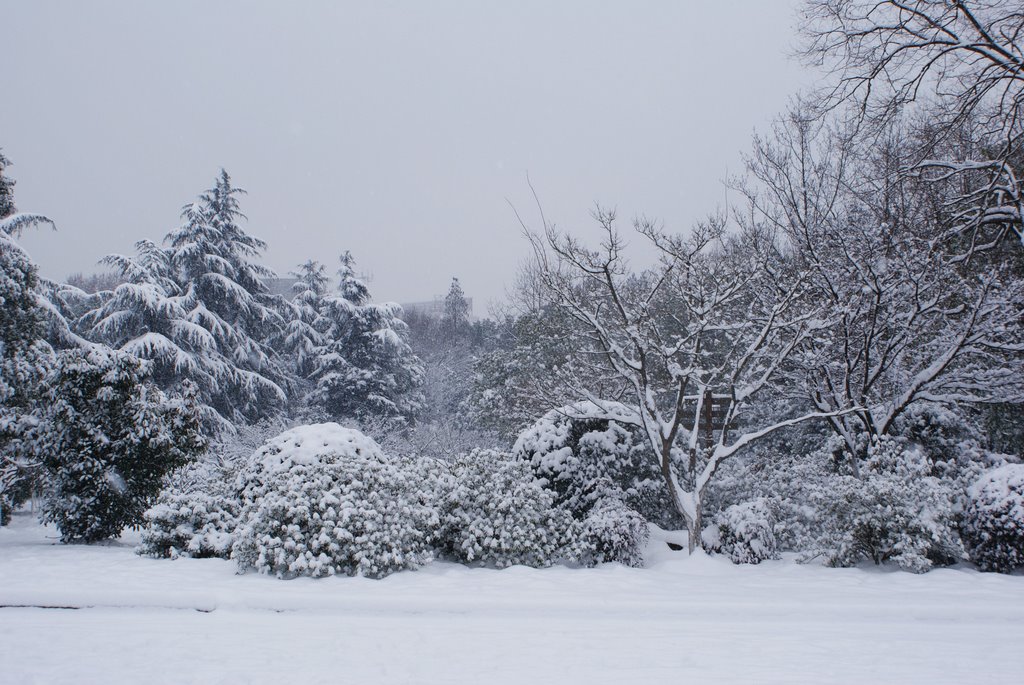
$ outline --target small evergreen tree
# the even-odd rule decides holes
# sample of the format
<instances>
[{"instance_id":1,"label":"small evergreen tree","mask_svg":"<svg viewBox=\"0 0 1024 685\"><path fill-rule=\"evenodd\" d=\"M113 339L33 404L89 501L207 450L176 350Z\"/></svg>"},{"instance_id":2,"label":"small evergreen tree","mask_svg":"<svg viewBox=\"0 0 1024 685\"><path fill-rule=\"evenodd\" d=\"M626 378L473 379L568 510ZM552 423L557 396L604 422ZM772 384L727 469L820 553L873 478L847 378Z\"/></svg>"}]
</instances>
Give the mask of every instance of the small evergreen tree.
<instances>
[{"instance_id":1,"label":"small evergreen tree","mask_svg":"<svg viewBox=\"0 0 1024 685\"><path fill-rule=\"evenodd\" d=\"M200 434L200 414L194 386L185 382L182 396L172 397L146 382L148 373L146 364L124 353L97 347L89 351L70 350L59 353L53 372L48 376L33 447L45 467L50 485L43 512L44 519L57 525L63 542L92 542L117 536L126 527L142 524L144 511L155 501L165 476L188 462L206 446Z\"/></svg>"},{"instance_id":2,"label":"small evergreen tree","mask_svg":"<svg viewBox=\"0 0 1024 685\"><path fill-rule=\"evenodd\" d=\"M380 417L402 419L412 418L422 405L422 397L418 389L422 383L423 371L422 365L407 343L407 327L399 317L401 308L393 303L371 304L369 290L355 275L351 253L342 254L339 275L339 296L322 298L316 324L323 342L314 352L313 370L308 377L316 384L309 400L325 409L329 416L336 419Z\"/></svg>"},{"instance_id":3,"label":"small evergreen tree","mask_svg":"<svg viewBox=\"0 0 1024 685\"><path fill-rule=\"evenodd\" d=\"M307 377L313 370L313 361L317 348L326 342L316 327L320 309L328 288L328 280L325 267L315 260L309 260L290 273L298 280L293 285L294 297L288 305L287 318L281 341L281 350L291 358L294 373L301 378Z\"/></svg>"},{"instance_id":4,"label":"small evergreen tree","mask_svg":"<svg viewBox=\"0 0 1024 685\"><path fill-rule=\"evenodd\" d=\"M445 342L451 345L457 344L461 338L467 334L469 329L469 305L458 278L453 278L449 291L445 299L445 307L441 327Z\"/></svg>"},{"instance_id":5,"label":"small evergreen tree","mask_svg":"<svg viewBox=\"0 0 1024 685\"><path fill-rule=\"evenodd\" d=\"M5 175L5 169L11 165L9 159L4 156L0 149L0 220L17 212L14 202L13 187L16 181Z\"/></svg>"}]
</instances>

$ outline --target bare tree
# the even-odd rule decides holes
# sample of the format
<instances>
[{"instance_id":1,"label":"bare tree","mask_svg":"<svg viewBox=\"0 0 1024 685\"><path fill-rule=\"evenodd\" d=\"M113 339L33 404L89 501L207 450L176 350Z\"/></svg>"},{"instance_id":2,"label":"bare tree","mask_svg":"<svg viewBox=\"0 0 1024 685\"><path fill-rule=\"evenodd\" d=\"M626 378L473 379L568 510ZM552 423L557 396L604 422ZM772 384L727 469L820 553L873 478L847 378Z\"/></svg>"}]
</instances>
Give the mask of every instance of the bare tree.
<instances>
[{"instance_id":1,"label":"bare tree","mask_svg":"<svg viewBox=\"0 0 1024 685\"><path fill-rule=\"evenodd\" d=\"M929 148L921 149L916 159L909 160L904 172L934 181L956 181L962 190L948 200L952 220L942 227L947 235L970 235L963 257L970 257L975 251L995 246L1012 234L1024 245L1020 158L1024 123L1024 12L1017 0L806 0L802 30L806 38L805 56L829 68L835 79L821 96L826 111L851 102L863 122L883 123L901 115L915 102L924 107L936 128L943 134L970 127L978 144L972 157L933 157Z\"/></svg>"},{"instance_id":2,"label":"bare tree","mask_svg":"<svg viewBox=\"0 0 1024 685\"><path fill-rule=\"evenodd\" d=\"M822 324L813 304L804 299L804 274L789 270L771 233L750 229L734 237L726 236L722 219L701 224L687 237L668 235L650 221L637 221L636 234L652 243L660 256L656 267L634 272L624 258L625 241L615 226L615 213L599 210L594 214L605 235L599 249L590 249L571 236L560 233L546 223L542 232L526 232L534 249L537 275L555 303L575 324L577 351L571 363L554 370L569 394L586 401L574 405L579 418L614 419L642 427L676 507L687 525L691 552L699 543L704 492L722 463L750 443L778 429L835 412L817 412L763 426L747 425L744 414L757 394L767 389L792 353ZM713 390L727 396L722 423L735 429L708 436L700 419L706 391Z\"/></svg>"},{"instance_id":3,"label":"bare tree","mask_svg":"<svg viewBox=\"0 0 1024 685\"><path fill-rule=\"evenodd\" d=\"M944 217L937 214L929 192L911 177L893 177L890 172L905 156L906 135L896 126L868 141L796 108L767 137L757 138L747 166L753 182L740 186L748 197L753 216L785 234L805 274L810 296L829 311L827 334L808 339L792 357L792 383L802 384L820 412L859 407L856 411L830 416L829 421L845 442L855 471L867 439L887 434L910 405L922 401L950 404L1024 400L1024 373L1021 316L1024 306L1018 277L990 253L985 270L951 262L933 238Z\"/></svg>"}]
</instances>

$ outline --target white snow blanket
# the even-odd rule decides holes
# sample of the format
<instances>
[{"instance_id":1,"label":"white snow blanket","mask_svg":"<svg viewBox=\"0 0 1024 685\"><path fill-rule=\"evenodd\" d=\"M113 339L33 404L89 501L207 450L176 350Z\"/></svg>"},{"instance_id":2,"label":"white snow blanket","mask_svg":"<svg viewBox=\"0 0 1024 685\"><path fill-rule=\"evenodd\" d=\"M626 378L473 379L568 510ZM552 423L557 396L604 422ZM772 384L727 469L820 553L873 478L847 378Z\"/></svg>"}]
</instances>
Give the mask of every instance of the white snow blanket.
<instances>
[{"instance_id":1,"label":"white snow blanket","mask_svg":"<svg viewBox=\"0 0 1024 685\"><path fill-rule=\"evenodd\" d=\"M0 536L0 683L588 683L1003 683L1020 682L1024 662L1024 575L983 574L963 567L917 575L885 569L832 569L785 560L739 567L722 558L668 551L656 530L645 570L610 564L593 569L470 569L443 562L378 580L343 578L280 580L260 574L236 575L234 563L217 559L157 560L134 555L132 536L108 546L55 545L55 530L39 526L29 514L18 514Z\"/></svg>"}]
</instances>

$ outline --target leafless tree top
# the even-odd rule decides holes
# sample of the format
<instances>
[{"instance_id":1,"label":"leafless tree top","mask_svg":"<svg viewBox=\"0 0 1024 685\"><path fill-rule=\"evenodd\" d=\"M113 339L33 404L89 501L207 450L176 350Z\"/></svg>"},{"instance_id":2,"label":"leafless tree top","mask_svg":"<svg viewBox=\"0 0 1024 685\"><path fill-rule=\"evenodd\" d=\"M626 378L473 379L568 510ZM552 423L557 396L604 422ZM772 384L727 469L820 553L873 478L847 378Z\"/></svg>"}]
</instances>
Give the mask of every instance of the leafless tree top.
<instances>
[{"instance_id":1,"label":"leafless tree top","mask_svg":"<svg viewBox=\"0 0 1024 685\"><path fill-rule=\"evenodd\" d=\"M861 114L872 118L893 116L910 103L928 95L953 104L944 112L954 120L977 116L986 118L993 132L1005 136L1008 144L1021 136L1021 114L1024 107L1024 53L1020 44L1024 31L1024 6L1017 0L808 0L804 13L802 31L806 39L804 56L831 69L837 80L831 83L824 99L827 108L853 101Z\"/></svg>"}]
</instances>

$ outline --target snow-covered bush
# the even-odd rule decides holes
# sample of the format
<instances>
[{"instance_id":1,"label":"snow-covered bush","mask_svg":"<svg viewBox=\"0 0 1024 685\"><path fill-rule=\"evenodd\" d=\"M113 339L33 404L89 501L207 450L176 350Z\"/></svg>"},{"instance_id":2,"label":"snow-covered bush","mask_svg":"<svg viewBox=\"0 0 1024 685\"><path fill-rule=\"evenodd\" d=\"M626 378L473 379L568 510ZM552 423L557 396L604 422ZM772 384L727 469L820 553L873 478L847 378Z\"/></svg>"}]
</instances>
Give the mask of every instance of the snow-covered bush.
<instances>
[{"instance_id":1,"label":"snow-covered bush","mask_svg":"<svg viewBox=\"0 0 1024 685\"><path fill-rule=\"evenodd\" d=\"M520 435L513 448L513 456L529 463L535 476L556 493L558 503L571 511L581 520L596 502L606 497L619 499L646 519L666 527L677 527L680 522L656 460L651 454L648 442L637 427L621 422L598 419L579 419L572 416L579 413L579 407L569 406L548 413ZM609 411L616 409L615 403L607 403Z\"/></svg>"},{"instance_id":2,"label":"snow-covered bush","mask_svg":"<svg viewBox=\"0 0 1024 685\"><path fill-rule=\"evenodd\" d=\"M422 503L417 481L396 464L388 462L375 442L357 431L328 423L294 428L279 435L256 452L250 465L241 473L237 484L243 508L233 553L242 571L251 569L285 578L306 575L317 577L339 574L379 578L399 570L417 567L431 559L430 532L438 526L435 511Z\"/></svg>"},{"instance_id":3,"label":"snow-covered bush","mask_svg":"<svg viewBox=\"0 0 1024 685\"><path fill-rule=\"evenodd\" d=\"M628 566L639 568L644 565L644 552L649 540L650 532L648 523L640 514L627 507L620 501L613 498L604 498L593 507L582 522L581 542L584 550L583 560L589 564L609 562L618 562Z\"/></svg>"},{"instance_id":4,"label":"snow-covered bush","mask_svg":"<svg viewBox=\"0 0 1024 685\"><path fill-rule=\"evenodd\" d=\"M233 541L232 533L237 522L238 503L233 499L200 492L168 492L161 496L157 503L144 514L146 525L142 535L139 553L151 556L176 558L182 556L199 558L212 557L229 558Z\"/></svg>"},{"instance_id":5,"label":"snow-covered bush","mask_svg":"<svg viewBox=\"0 0 1024 685\"><path fill-rule=\"evenodd\" d=\"M733 505L715 515L713 522L702 534L705 549L727 555L735 564L757 564L762 561L779 558L779 552L774 529L776 524L772 504L767 499L762 498Z\"/></svg>"},{"instance_id":6,"label":"snow-covered bush","mask_svg":"<svg viewBox=\"0 0 1024 685\"><path fill-rule=\"evenodd\" d=\"M969 503L965 513L963 531L964 539L970 558L984 571L1009 572L1024 565L1024 465L1008 464L985 473L969 490Z\"/></svg>"},{"instance_id":7,"label":"snow-covered bush","mask_svg":"<svg viewBox=\"0 0 1024 685\"><path fill-rule=\"evenodd\" d=\"M125 527L142 524L142 515L159 494L166 475L192 460L206 444L200 434L200 410L193 385L186 383L184 396L172 397L147 383L148 366L132 356L97 346L86 351L70 350L58 354L55 367L47 379L47 388L33 447L45 467L49 488L44 503L43 518L57 525L63 542L93 542L119 535Z\"/></svg>"},{"instance_id":8,"label":"snow-covered bush","mask_svg":"<svg viewBox=\"0 0 1024 685\"><path fill-rule=\"evenodd\" d=\"M148 556L176 558L182 556L199 558L212 557L228 558L233 544L240 504L231 484L225 478L222 469L211 463L204 463L185 470L172 479L172 484L160 496L156 504L144 513L146 523L137 552Z\"/></svg>"},{"instance_id":9,"label":"snow-covered bush","mask_svg":"<svg viewBox=\"0 0 1024 685\"><path fill-rule=\"evenodd\" d=\"M828 491L841 472L844 456L841 438L808 431L802 425L798 441L779 436L770 436L748 448L745 452L722 464L705 497L705 520L712 524L718 514L731 506L764 499L769 503L773 520L773 530L778 551L804 552L817 548L820 532L819 514L815 505L821 492Z\"/></svg>"},{"instance_id":10,"label":"snow-covered bush","mask_svg":"<svg viewBox=\"0 0 1024 685\"><path fill-rule=\"evenodd\" d=\"M561 560L578 559L579 524L568 511L557 506L555 494L535 480L529 464L494 451L479 450L457 458L451 465L452 479L439 504L441 525L439 544L442 554L458 562L502 568L517 564L544 568Z\"/></svg>"},{"instance_id":11,"label":"snow-covered bush","mask_svg":"<svg viewBox=\"0 0 1024 685\"><path fill-rule=\"evenodd\" d=\"M824 487L812 493L812 502L818 510L822 534L819 538L819 551L832 566L850 566L864 557L878 563L889 561L914 572L924 572L936 565L950 564L963 557L963 549L957 532L953 505L954 493L948 485L931 474L931 464L919 449L890 438L884 438L870 447L868 460L861 466L861 477L837 475Z\"/></svg>"}]
</instances>

